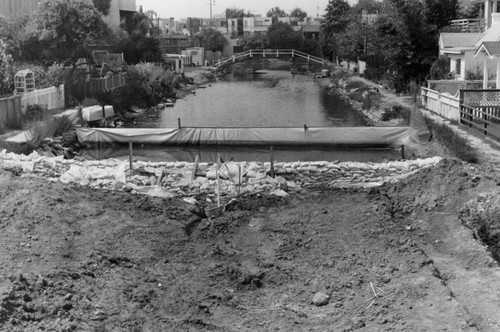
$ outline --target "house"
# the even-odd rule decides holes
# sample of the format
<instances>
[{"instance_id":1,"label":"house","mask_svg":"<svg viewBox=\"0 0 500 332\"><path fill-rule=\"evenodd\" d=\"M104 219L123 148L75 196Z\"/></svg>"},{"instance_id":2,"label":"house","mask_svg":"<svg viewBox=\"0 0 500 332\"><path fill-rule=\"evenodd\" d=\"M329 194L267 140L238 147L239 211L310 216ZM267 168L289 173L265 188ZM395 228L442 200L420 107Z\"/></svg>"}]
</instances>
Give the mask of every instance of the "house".
<instances>
[{"instance_id":1,"label":"house","mask_svg":"<svg viewBox=\"0 0 500 332\"><path fill-rule=\"evenodd\" d=\"M490 60L494 57L489 52L493 47L489 42L500 42L500 14L498 11L500 7L497 0L472 0L471 3L479 3L483 4L485 14L483 19L474 19L456 20L451 22L455 30L460 30L460 32L444 32L440 34L439 41L439 54L448 57L450 61L450 72L455 74L455 78L459 80L465 80L469 73L478 76L483 75L483 80L487 82L489 74L497 70L497 63ZM484 42L486 46L481 48Z\"/></svg>"},{"instance_id":2,"label":"house","mask_svg":"<svg viewBox=\"0 0 500 332\"><path fill-rule=\"evenodd\" d=\"M131 18L136 11L136 0L110 0L110 7L108 15L104 16L104 20L108 25L117 27L123 22Z\"/></svg>"},{"instance_id":3,"label":"house","mask_svg":"<svg viewBox=\"0 0 500 332\"><path fill-rule=\"evenodd\" d=\"M257 16L253 17L244 17L243 20L243 27L244 35L264 34L267 33L267 32L269 28L272 24L272 18L268 17Z\"/></svg>"},{"instance_id":4,"label":"house","mask_svg":"<svg viewBox=\"0 0 500 332\"><path fill-rule=\"evenodd\" d=\"M482 62L481 60L473 56L477 48L476 43L480 40L483 35L482 33L453 33L441 33L439 39L439 55L445 55L450 61L450 72L454 73L456 79L465 80L466 72L477 72L478 68L482 68Z\"/></svg>"},{"instance_id":5,"label":"house","mask_svg":"<svg viewBox=\"0 0 500 332\"><path fill-rule=\"evenodd\" d=\"M159 47L162 53L175 54L180 54L182 51L191 46L191 39L188 35L177 33L179 34L171 34L159 37L158 39L159 43Z\"/></svg>"},{"instance_id":6,"label":"house","mask_svg":"<svg viewBox=\"0 0 500 332\"><path fill-rule=\"evenodd\" d=\"M205 64L205 59L204 48L200 47L192 47L190 48L185 49L187 50L182 51L182 55L184 55L191 58L191 62L193 65L200 66L204 66Z\"/></svg>"}]
</instances>

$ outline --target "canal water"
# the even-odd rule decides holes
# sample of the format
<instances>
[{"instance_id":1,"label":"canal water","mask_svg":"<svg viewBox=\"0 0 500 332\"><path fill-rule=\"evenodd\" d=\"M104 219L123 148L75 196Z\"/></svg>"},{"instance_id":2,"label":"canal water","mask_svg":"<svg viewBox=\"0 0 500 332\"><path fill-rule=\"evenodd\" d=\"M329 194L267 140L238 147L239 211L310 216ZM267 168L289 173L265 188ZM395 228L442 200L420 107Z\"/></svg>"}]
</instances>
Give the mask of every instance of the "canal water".
<instances>
[{"instance_id":1,"label":"canal water","mask_svg":"<svg viewBox=\"0 0 500 332\"><path fill-rule=\"evenodd\" d=\"M176 101L174 107L168 107L161 111L157 127L168 128L177 128L179 118L184 127L301 127L305 125L310 127L319 126L324 127L333 126L366 126L365 120L358 112L354 111L338 97L329 95L310 75L293 75L288 71L277 71L263 70L253 74L229 74L218 81L208 84L203 88L196 89L194 93ZM196 147L174 146L154 146L134 145L133 154L135 159L149 161L194 161L197 155L200 161L214 162L218 152L224 160L247 161L270 161L270 147L232 146L202 146ZM273 146L275 161L332 161L336 160L343 161L378 162L388 159L398 159L401 153L394 149L361 149L355 148L287 146ZM120 145L96 150L86 150L87 153L98 159L111 158L126 159L128 155L128 148Z\"/></svg>"},{"instance_id":2,"label":"canal water","mask_svg":"<svg viewBox=\"0 0 500 332\"><path fill-rule=\"evenodd\" d=\"M330 95L316 83L311 75L293 75L288 71L275 71L263 70L251 75L239 75L229 74L219 81L208 86L204 89L197 89L195 93L177 101L174 107L165 109L161 114L160 127L176 127L180 118L182 126L191 127L302 127L304 124L308 126L366 126L364 119L359 113L354 111L337 96Z\"/></svg>"}]
</instances>

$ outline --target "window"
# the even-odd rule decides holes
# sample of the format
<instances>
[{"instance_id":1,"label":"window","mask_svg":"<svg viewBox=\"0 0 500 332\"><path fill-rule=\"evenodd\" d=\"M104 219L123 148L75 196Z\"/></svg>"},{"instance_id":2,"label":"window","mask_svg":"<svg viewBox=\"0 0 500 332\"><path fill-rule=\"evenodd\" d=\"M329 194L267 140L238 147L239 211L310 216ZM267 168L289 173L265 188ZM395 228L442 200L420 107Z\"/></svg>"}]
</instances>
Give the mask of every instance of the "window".
<instances>
[{"instance_id":1,"label":"window","mask_svg":"<svg viewBox=\"0 0 500 332\"><path fill-rule=\"evenodd\" d=\"M461 59L456 59L455 70L456 73L460 75L461 73Z\"/></svg>"}]
</instances>

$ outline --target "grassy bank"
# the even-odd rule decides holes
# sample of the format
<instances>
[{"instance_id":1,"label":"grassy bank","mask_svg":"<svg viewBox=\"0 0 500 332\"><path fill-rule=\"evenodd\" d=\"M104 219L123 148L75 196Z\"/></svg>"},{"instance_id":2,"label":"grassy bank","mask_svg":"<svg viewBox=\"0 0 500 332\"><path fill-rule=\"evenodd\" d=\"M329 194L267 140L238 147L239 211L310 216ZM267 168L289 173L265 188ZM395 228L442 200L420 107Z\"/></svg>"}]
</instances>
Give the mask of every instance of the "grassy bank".
<instances>
[{"instance_id":1,"label":"grassy bank","mask_svg":"<svg viewBox=\"0 0 500 332\"><path fill-rule=\"evenodd\" d=\"M439 123L430 119L427 117L425 117L426 122L432 133L432 137L438 140L438 142L448 149L451 154L455 157L461 160L471 163L478 163L479 159L478 153L471 145L466 138L462 136L454 130L446 123Z\"/></svg>"}]
</instances>

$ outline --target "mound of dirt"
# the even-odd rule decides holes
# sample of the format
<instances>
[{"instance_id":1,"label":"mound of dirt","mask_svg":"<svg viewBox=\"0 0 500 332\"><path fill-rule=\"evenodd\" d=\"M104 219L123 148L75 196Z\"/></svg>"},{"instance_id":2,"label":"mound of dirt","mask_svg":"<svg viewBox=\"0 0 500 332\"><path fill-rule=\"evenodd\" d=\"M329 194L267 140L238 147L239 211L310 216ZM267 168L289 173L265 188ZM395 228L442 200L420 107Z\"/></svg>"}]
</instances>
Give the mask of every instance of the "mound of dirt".
<instances>
[{"instance_id":1,"label":"mound of dirt","mask_svg":"<svg viewBox=\"0 0 500 332\"><path fill-rule=\"evenodd\" d=\"M497 184L482 168L453 160L444 160L438 166L424 170L399 183L376 189L357 190L314 188L283 198L262 194L241 198L218 219L208 219L192 214L193 206L181 200L156 198L70 186L0 171L0 267L0 331L267 331L271 330L398 331L444 330L455 331L488 330L500 324L498 299L493 296L500 284L494 277L499 269L486 249L460 221L458 213L464 202L474 200L494 207L495 198L482 199L477 194ZM469 204L476 206L477 215L482 215L480 204Z\"/></svg>"}]
</instances>

